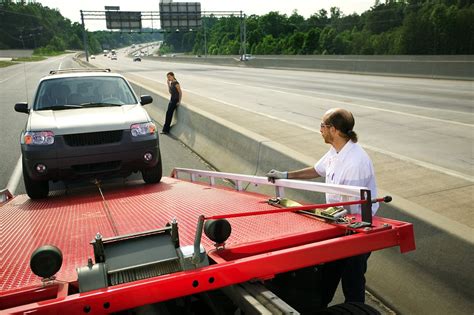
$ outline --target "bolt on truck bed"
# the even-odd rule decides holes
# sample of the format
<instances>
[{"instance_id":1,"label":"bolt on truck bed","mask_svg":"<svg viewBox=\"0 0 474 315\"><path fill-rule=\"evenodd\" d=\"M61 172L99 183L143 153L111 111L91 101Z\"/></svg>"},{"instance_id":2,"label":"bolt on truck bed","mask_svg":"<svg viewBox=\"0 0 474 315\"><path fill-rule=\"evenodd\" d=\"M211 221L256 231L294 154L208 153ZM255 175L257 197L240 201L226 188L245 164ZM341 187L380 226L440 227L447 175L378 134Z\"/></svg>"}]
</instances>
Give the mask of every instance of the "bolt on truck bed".
<instances>
[{"instance_id":1,"label":"bolt on truck bed","mask_svg":"<svg viewBox=\"0 0 474 315\"><path fill-rule=\"evenodd\" d=\"M359 187L329 185L312 182L277 180L275 184L268 183L266 177L261 177L182 169L175 169L171 177L163 179L159 185L148 185L132 182L120 187L102 187L104 198L98 193L57 194L47 199L33 201L22 195L7 199L0 207L0 242L2 250L0 264L0 312L22 313L34 310L43 313L95 313L114 312L194 294L257 279L268 279L281 273L385 248L399 246L402 253L415 249L413 226L408 223L373 216L371 227L352 229L346 224L331 223L309 215L277 208L267 202L270 196L241 191L242 183L249 182L259 185L274 185L278 196L282 196L286 187L324 192L330 191L357 197ZM179 223L179 245L184 246L202 245L210 264L194 268L141 279L80 293L77 269L88 265L88 258L97 257L90 243L98 231L105 240L163 228L174 219ZM36 248L45 244L54 245L62 251L62 265L54 280L43 279L33 274L30 268L30 256ZM232 230L224 246L218 246L205 235L200 238L198 220L217 219L227 217ZM216 178L231 178L237 189L215 185ZM209 177L209 183L193 181L199 177ZM351 216L351 221L361 221L361 216Z\"/></svg>"}]
</instances>

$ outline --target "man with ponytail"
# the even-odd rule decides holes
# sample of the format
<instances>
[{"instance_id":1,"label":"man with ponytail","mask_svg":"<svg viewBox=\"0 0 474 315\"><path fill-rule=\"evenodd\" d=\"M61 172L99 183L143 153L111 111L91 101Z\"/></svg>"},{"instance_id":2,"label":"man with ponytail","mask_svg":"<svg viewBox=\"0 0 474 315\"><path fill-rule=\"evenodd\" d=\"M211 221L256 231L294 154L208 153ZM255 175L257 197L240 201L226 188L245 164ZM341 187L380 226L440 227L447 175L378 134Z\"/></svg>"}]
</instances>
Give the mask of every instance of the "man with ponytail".
<instances>
[{"instance_id":1,"label":"man with ponytail","mask_svg":"<svg viewBox=\"0 0 474 315\"><path fill-rule=\"evenodd\" d=\"M368 187L371 191L371 195L374 199L377 195L374 171L372 161L362 147L357 143L358 137L354 129L355 121L352 113L347 110L339 108L335 108L327 111L323 116L320 125L320 131L325 143L332 145L329 150L314 166L294 171L279 171L274 169L267 173L268 180L273 182L277 179L310 179L320 177L325 177L325 183ZM323 304L327 306L331 301L342 277L342 286L346 302L365 302L365 274L370 253L361 255L330 263L324 265L323 272L324 285ZM326 202L331 203L347 201L348 197L334 194L326 194ZM346 207L351 214L361 214L360 205ZM379 204L372 204L372 215L376 212Z\"/></svg>"}]
</instances>

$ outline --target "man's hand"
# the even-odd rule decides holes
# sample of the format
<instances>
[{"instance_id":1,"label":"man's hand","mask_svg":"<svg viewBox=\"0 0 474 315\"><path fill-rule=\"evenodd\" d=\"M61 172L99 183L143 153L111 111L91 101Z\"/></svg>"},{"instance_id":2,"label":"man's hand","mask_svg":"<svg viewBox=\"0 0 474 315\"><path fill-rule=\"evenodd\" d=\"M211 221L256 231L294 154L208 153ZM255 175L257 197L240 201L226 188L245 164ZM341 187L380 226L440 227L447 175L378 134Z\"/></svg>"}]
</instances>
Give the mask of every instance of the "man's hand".
<instances>
[{"instance_id":1,"label":"man's hand","mask_svg":"<svg viewBox=\"0 0 474 315\"><path fill-rule=\"evenodd\" d=\"M265 175L268 177L268 181L274 183L276 179L287 179L288 177L288 172L283 172L273 169Z\"/></svg>"}]
</instances>

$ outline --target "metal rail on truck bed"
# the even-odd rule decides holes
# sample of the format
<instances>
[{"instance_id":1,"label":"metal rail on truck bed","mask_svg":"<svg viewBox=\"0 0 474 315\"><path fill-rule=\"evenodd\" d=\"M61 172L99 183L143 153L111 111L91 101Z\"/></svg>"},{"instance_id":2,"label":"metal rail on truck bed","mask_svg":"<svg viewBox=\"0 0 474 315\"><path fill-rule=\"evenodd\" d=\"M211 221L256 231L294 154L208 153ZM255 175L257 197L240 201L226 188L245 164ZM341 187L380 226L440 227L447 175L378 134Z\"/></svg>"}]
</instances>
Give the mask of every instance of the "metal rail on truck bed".
<instances>
[{"instance_id":1,"label":"metal rail on truck bed","mask_svg":"<svg viewBox=\"0 0 474 315\"><path fill-rule=\"evenodd\" d=\"M0 206L2 257L0 261L0 312L19 314L27 312L76 314L114 312L224 287L257 279L267 279L281 273L389 247L399 246L402 253L416 249L412 224L378 217L371 217L370 227L350 228L351 222L365 221L358 215L351 216L343 223L332 223L310 215L294 212L301 207L283 210L268 203L269 196L242 191L243 183L274 186L278 196L282 197L285 187L325 193L329 192L359 198L366 187L341 186L302 181L278 180L273 184L263 177L175 168L170 178L163 178L159 185L146 185L136 182L127 183L124 187L102 187L103 199L99 193L56 194L47 199L34 201L23 195L7 199ZM46 244L54 245L62 251L62 266L53 279L42 279L33 274L29 266L30 255L38 247ZM158 252L152 252L153 262L142 262L150 256L133 255L127 259L139 266L134 270L117 258L127 254L127 248L137 248L146 253L155 242L155 238L167 251L166 261L173 261L173 271L164 274ZM226 242L217 244L206 236L200 236L200 221L220 220L226 217L232 231ZM235 182L236 189L216 185L216 178L229 179ZM195 262L195 242L202 246L198 250L207 260ZM144 268L152 264L158 266L150 277L143 276ZM103 280L90 282L90 275L103 275ZM125 272L133 275L131 282L117 272ZM209 177L209 184L194 181L200 177ZM363 207L373 201L369 198L361 198ZM183 174L188 174L190 180L182 179ZM138 241L145 245L133 247ZM179 240L177 236L177 223L179 223ZM89 243L94 237L93 248ZM311 205L316 209L322 205Z\"/></svg>"}]
</instances>

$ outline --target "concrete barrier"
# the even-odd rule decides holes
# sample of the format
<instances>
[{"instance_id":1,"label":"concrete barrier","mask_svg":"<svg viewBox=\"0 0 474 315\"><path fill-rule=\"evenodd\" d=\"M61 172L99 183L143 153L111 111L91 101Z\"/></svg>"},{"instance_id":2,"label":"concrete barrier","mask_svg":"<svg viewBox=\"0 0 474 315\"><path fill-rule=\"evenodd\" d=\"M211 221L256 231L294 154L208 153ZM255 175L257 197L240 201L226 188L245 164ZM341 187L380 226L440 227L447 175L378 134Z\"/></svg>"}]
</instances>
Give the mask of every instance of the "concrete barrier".
<instances>
[{"instance_id":1,"label":"concrete barrier","mask_svg":"<svg viewBox=\"0 0 474 315\"><path fill-rule=\"evenodd\" d=\"M414 223L415 229L417 251L401 255L396 248L379 251L373 254L370 260L367 276L369 290L375 295L401 314L472 314L474 307L474 274L470 271L474 263L473 243L469 241L472 237L461 238L450 232L433 225L429 217L424 218L411 212L429 212L419 206L398 200L394 195L394 203L382 205L378 215ZM248 131L236 125L190 105L181 105L175 115L176 123L172 129L172 135L180 140L217 169L228 172L262 175L272 168L277 167L283 169L296 169L312 165L314 160L257 134ZM146 107L150 114L158 122L162 123L168 102L164 95L146 91L155 98L153 105ZM289 191L288 196L293 199L318 203L324 200L324 195L304 194ZM250 186L248 189L270 194L274 193L271 188L261 189ZM379 192L383 195L390 192Z\"/></svg>"},{"instance_id":2,"label":"concrete barrier","mask_svg":"<svg viewBox=\"0 0 474 315\"><path fill-rule=\"evenodd\" d=\"M27 57L31 57L33 54L33 50L22 49L24 50L19 49L15 50L14 49L10 50L0 50L0 57L5 58L12 58Z\"/></svg>"},{"instance_id":3,"label":"concrete barrier","mask_svg":"<svg viewBox=\"0 0 474 315\"><path fill-rule=\"evenodd\" d=\"M244 62L240 62L238 56L210 56L201 58L186 56L177 56L173 58L163 57L148 57L151 59L163 61L234 66L265 68L278 68L311 69L319 71L382 75L387 76L398 76L443 79L474 80L474 56L470 55L422 56L408 56L410 55L383 56L326 55L319 56L256 56L256 58Z\"/></svg>"}]
</instances>

